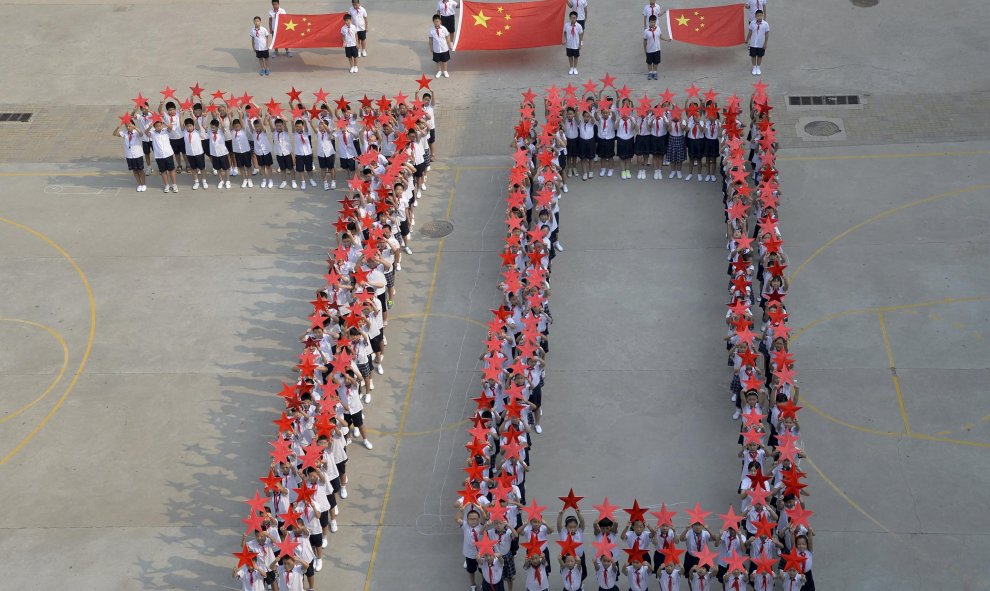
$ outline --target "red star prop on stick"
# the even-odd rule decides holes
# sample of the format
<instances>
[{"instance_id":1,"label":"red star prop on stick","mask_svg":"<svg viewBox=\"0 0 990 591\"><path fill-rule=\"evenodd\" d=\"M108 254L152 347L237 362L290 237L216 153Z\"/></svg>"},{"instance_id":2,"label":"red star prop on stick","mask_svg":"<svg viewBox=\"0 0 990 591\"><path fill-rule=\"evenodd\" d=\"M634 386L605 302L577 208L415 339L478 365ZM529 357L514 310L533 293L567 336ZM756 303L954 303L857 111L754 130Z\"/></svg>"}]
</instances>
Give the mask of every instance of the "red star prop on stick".
<instances>
[{"instance_id":1,"label":"red star prop on stick","mask_svg":"<svg viewBox=\"0 0 990 591\"><path fill-rule=\"evenodd\" d=\"M201 97L202 93L205 89L199 86L198 81L194 86L190 87L189 86L192 96Z\"/></svg>"},{"instance_id":2,"label":"red star prop on stick","mask_svg":"<svg viewBox=\"0 0 990 591\"><path fill-rule=\"evenodd\" d=\"M562 511L571 508L579 510L578 504L584 497L575 495L572 487L566 497L558 497L564 504Z\"/></svg>"},{"instance_id":3,"label":"red star prop on stick","mask_svg":"<svg viewBox=\"0 0 990 591\"><path fill-rule=\"evenodd\" d=\"M298 103L301 99L301 95L302 91L298 91L293 86L286 94L288 95L290 103Z\"/></svg>"},{"instance_id":4,"label":"red star prop on stick","mask_svg":"<svg viewBox=\"0 0 990 591\"><path fill-rule=\"evenodd\" d=\"M498 541L497 539L490 538L486 531L483 536L475 542L478 552L478 556L482 556L494 554L494 548Z\"/></svg>"},{"instance_id":5,"label":"red star prop on stick","mask_svg":"<svg viewBox=\"0 0 990 591\"><path fill-rule=\"evenodd\" d=\"M163 95L163 100L166 100L170 98L176 99L175 93L175 89L173 89L167 85L166 85L165 89L159 93Z\"/></svg>"},{"instance_id":6,"label":"red star prop on stick","mask_svg":"<svg viewBox=\"0 0 990 591\"><path fill-rule=\"evenodd\" d=\"M629 514L630 518L630 522L641 521L645 521L645 514L648 508L640 507L638 504L638 500L634 499L633 507L629 508L624 508L623 511Z\"/></svg>"},{"instance_id":7,"label":"red star prop on stick","mask_svg":"<svg viewBox=\"0 0 990 591\"><path fill-rule=\"evenodd\" d=\"M634 560L638 560L642 561L647 554L646 550L640 548L639 543L638 537L634 542L631 548L624 549L628 556L628 561L631 562Z\"/></svg>"},{"instance_id":8,"label":"red star prop on stick","mask_svg":"<svg viewBox=\"0 0 990 591\"><path fill-rule=\"evenodd\" d=\"M719 514L718 516L722 521L721 530L738 529L738 525L743 516L735 514L734 509L731 505L726 514Z\"/></svg>"},{"instance_id":9,"label":"red star prop on stick","mask_svg":"<svg viewBox=\"0 0 990 591\"><path fill-rule=\"evenodd\" d=\"M612 552L616 545L615 543L610 541L607 536L603 536L599 541L593 543L593 545L596 549L596 559L606 555L612 556Z\"/></svg>"},{"instance_id":10,"label":"red star prop on stick","mask_svg":"<svg viewBox=\"0 0 990 591\"><path fill-rule=\"evenodd\" d=\"M242 551L238 553L232 553L232 555L238 558L238 563L236 568L240 569L242 567L250 566L259 555L255 552L249 550L246 544L242 544Z\"/></svg>"},{"instance_id":11,"label":"red star prop on stick","mask_svg":"<svg viewBox=\"0 0 990 591\"><path fill-rule=\"evenodd\" d=\"M240 520L247 525L246 526L245 535L249 535L256 531L260 531L262 529L263 519L261 515L254 511L251 511L247 518Z\"/></svg>"},{"instance_id":12,"label":"red star prop on stick","mask_svg":"<svg viewBox=\"0 0 990 591\"><path fill-rule=\"evenodd\" d=\"M266 499L260 495L258 490L256 488L253 498L245 501L249 505L253 512L259 512L264 510Z\"/></svg>"},{"instance_id":13,"label":"red star prop on stick","mask_svg":"<svg viewBox=\"0 0 990 591\"><path fill-rule=\"evenodd\" d=\"M266 492L273 492L277 491L281 481L280 478L274 475L273 471L269 470L268 476L260 478L258 479L264 484L264 488Z\"/></svg>"},{"instance_id":14,"label":"red star prop on stick","mask_svg":"<svg viewBox=\"0 0 990 591\"><path fill-rule=\"evenodd\" d=\"M685 90L689 98L698 98L701 89L699 89L693 82L690 87Z\"/></svg>"},{"instance_id":15,"label":"red star prop on stick","mask_svg":"<svg viewBox=\"0 0 990 591\"><path fill-rule=\"evenodd\" d=\"M679 564L681 555L685 553L685 550L678 549L674 544L671 544L666 548L658 550L664 555L664 564Z\"/></svg>"},{"instance_id":16,"label":"red star prop on stick","mask_svg":"<svg viewBox=\"0 0 990 591\"><path fill-rule=\"evenodd\" d=\"M686 511L690 519L689 524L699 523L705 526L705 519L712 514L710 511L705 511L700 507L700 503L696 503L695 507Z\"/></svg>"},{"instance_id":17,"label":"red star prop on stick","mask_svg":"<svg viewBox=\"0 0 990 591\"><path fill-rule=\"evenodd\" d=\"M650 515L656 517L658 525L672 525L673 517L678 513L675 511L669 511L663 502L660 509L661 510L650 512Z\"/></svg>"},{"instance_id":18,"label":"red star prop on stick","mask_svg":"<svg viewBox=\"0 0 990 591\"><path fill-rule=\"evenodd\" d=\"M125 113L124 115L120 116L119 117L121 124L124 125L130 124L134 121L133 120L130 113Z\"/></svg>"},{"instance_id":19,"label":"red star prop on stick","mask_svg":"<svg viewBox=\"0 0 990 591\"><path fill-rule=\"evenodd\" d=\"M544 543L539 540L536 535L531 535L529 542L519 543L523 547L527 549L527 557L538 556L542 553Z\"/></svg>"},{"instance_id":20,"label":"red star prop on stick","mask_svg":"<svg viewBox=\"0 0 990 591\"><path fill-rule=\"evenodd\" d=\"M668 87L660 96L662 103L672 102L676 95L670 91Z\"/></svg>"},{"instance_id":21,"label":"red star prop on stick","mask_svg":"<svg viewBox=\"0 0 990 591\"><path fill-rule=\"evenodd\" d=\"M699 566L707 566L711 568L714 566L714 561L718 554L718 553L710 549L706 543L701 550L692 553L699 561Z\"/></svg>"},{"instance_id":22,"label":"red star prop on stick","mask_svg":"<svg viewBox=\"0 0 990 591\"><path fill-rule=\"evenodd\" d=\"M734 550L725 558L729 572L737 570L744 572L747 571L744 564L747 559L747 555L741 555Z\"/></svg>"},{"instance_id":23,"label":"red star prop on stick","mask_svg":"<svg viewBox=\"0 0 990 591\"><path fill-rule=\"evenodd\" d=\"M793 568L800 572L804 572L804 566L807 559L799 554L796 548L792 548L791 553L782 553L781 556L785 561L784 570L789 570Z\"/></svg>"},{"instance_id":24,"label":"red star prop on stick","mask_svg":"<svg viewBox=\"0 0 990 591\"><path fill-rule=\"evenodd\" d=\"M543 511L548 507L538 505L538 504L534 497L529 504L520 508L525 513L527 521L535 519L542 521L543 515Z\"/></svg>"},{"instance_id":25,"label":"red star prop on stick","mask_svg":"<svg viewBox=\"0 0 990 591\"><path fill-rule=\"evenodd\" d=\"M800 503L796 503L794 507L795 508L787 509L787 513L789 520L789 522L795 526L801 526L809 529L810 527L807 519L815 513L802 507Z\"/></svg>"},{"instance_id":26,"label":"red star prop on stick","mask_svg":"<svg viewBox=\"0 0 990 591\"><path fill-rule=\"evenodd\" d=\"M579 543L573 540L572 536L569 532L565 540L557 541L556 543L561 546L561 556L571 555L576 557L577 556L576 552L580 545Z\"/></svg>"},{"instance_id":27,"label":"red star prop on stick","mask_svg":"<svg viewBox=\"0 0 990 591\"><path fill-rule=\"evenodd\" d=\"M287 536L280 543L276 544L280 552L280 556L293 556L297 547L300 545L300 541L293 539L290 540Z\"/></svg>"},{"instance_id":28,"label":"red star prop on stick","mask_svg":"<svg viewBox=\"0 0 990 591\"><path fill-rule=\"evenodd\" d=\"M607 518L614 522L615 520L615 512L620 506L610 504L607 495L601 505L592 505L599 513L599 521Z\"/></svg>"}]
</instances>

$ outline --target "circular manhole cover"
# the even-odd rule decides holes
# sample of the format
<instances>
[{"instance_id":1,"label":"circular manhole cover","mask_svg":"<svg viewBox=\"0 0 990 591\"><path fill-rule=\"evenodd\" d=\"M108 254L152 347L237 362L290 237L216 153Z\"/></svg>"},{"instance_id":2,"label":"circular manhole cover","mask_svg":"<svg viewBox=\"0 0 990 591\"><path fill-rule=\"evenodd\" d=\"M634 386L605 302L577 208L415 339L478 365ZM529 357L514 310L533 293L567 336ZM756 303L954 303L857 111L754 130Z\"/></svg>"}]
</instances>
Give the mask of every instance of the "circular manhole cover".
<instances>
[{"instance_id":1,"label":"circular manhole cover","mask_svg":"<svg viewBox=\"0 0 990 591\"><path fill-rule=\"evenodd\" d=\"M851 2L854 6L861 7L873 7L878 6L879 0L851 0Z\"/></svg>"},{"instance_id":2,"label":"circular manhole cover","mask_svg":"<svg viewBox=\"0 0 990 591\"><path fill-rule=\"evenodd\" d=\"M420 233L428 237L437 238L445 237L453 232L454 228L453 224L451 222L444 220L435 220L422 225Z\"/></svg>"},{"instance_id":3,"label":"circular manhole cover","mask_svg":"<svg viewBox=\"0 0 990 591\"><path fill-rule=\"evenodd\" d=\"M832 121L818 120L809 123L804 126L804 130L809 134L815 136L820 136L825 137L834 135L842 131L840 127Z\"/></svg>"}]
</instances>

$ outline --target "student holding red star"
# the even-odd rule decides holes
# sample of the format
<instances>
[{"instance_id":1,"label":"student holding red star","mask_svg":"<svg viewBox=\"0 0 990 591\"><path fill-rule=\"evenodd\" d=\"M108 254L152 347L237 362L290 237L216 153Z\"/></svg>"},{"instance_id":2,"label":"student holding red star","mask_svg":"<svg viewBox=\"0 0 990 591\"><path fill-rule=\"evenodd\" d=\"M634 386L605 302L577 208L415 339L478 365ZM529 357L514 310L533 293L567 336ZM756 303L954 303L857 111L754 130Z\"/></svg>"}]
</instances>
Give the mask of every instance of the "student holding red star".
<instances>
[{"instance_id":1,"label":"student holding red star","mask_svg":"<svg viewBox=\"0 0 990 591\"><path fill-rule=\"evenodd\" d=\"M156 163L162 178L164 193L172 192L178 193L175 168L174 153L171 146L169 135L174 126L170 123L166 125L160 117L152 125L144 129L145 136L151 140Z\"/></svg>"},{"instance_id":2,"label":"student holding red star","mask_svg":"<svg viewBox=\"0 0 990 591\"><path fill-rule=\"evenodd\" d=\"M136 192L146 192L146 176L143 157L142 146L144 135L138 128L130 115L125 115L119 125L112 131L111 136L123 138L124 155L128 170L132 173L136 183Z\"/></svg>"},{"instance_id":3,"label":"student holding red star","mask_svg":"<svg viewBox=\"0 0 990 591\"><path fill-rule=\"evenodd\" d=\"M565 521L564 517L568 509L565 507L562 511L558 512L556 527L560 541L570 540L578 544L576 551L576 557L579 563L582 582L587 576L587 569L583 545L583 537L585 526L584 518L579 509L575 507L573 515L568 515Z\"/></svg>"}]
</instances>

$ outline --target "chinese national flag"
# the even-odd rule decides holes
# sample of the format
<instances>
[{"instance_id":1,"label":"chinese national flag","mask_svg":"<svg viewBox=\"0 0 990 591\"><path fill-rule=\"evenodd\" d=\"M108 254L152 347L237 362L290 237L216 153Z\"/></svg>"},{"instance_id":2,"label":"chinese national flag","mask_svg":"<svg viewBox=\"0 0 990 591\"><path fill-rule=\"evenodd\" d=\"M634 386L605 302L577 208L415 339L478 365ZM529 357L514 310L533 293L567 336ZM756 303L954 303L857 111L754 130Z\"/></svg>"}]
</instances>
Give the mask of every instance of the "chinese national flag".
<instances>
[{"instance_id":1,"label":"chinese national flag","mask_svg":"<svg viewBox=\"0 0 990 591\"><path fill-rule=\"evenodd\" d=\"M669 9L667 16L667 27L673 40L697 45L723 47L743 44L745 40L745 20L743 3L730 5L700 8Z\"/></svg>"},{"instance_id":2,"label":"chinese national flag","mask_svg":"<svg viewBox=\"0 0 990 591\"><path fill-rule=\"evenodd\" d=\"M340 31L344 24L343 18L346 13L335 13L331 14L283 14L279 16L277 27L273 34L272 49L286 48L315 48L340 47L344 44Z\"/></svg>"},{"instance_id":3,"label":"chinese national flag","mask_svg":"<svg viewBox=\"0 0 990 591\"><path fill-rule=\"evenodd\" d=\"M523 2L480 2L465 0L461 8L461 21L458 26L458 36L454 45L456 50L487 50L512 49L559 45L561 41L566 3L560 0L539 0Z\"/></svg>"}]
</instances>

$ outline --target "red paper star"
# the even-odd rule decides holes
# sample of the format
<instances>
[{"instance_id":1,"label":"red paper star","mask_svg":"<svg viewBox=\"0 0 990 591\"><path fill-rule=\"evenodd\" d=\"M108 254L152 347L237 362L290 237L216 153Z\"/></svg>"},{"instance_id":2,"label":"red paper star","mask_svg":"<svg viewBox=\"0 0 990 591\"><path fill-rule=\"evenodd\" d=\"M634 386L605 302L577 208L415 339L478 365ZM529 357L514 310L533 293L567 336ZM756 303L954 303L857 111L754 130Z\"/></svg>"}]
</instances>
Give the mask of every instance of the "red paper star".
<instances>
[{"instance_id":1,"label":"red paper star","mask_svg":"<svg viewBox=\"0 0 990 591\"><path fill-rule=\"evenodd\" d=\"M256 531L260 531L262 529L263 519L256 511L251 511L247 518L241 520L246 526L245 535L249 535Z\"/></svg>"},{"instance_id":2,"label":"red paper star","mask_svg":"<svg viewBox=\"0 0 990 591\"><path fill-rule=\"evenodd\" d=\"M291 447L291 441L279 438L269 444L274 448L270 453L274 460L278 462L288 462L288 456L292 454Z\"/></svg>"},{"instance_id":3,"label":"red paper star","mask_svg":"<svg viewBox=\"0 0 990 591\"><path fill-rule=\"evenodd\" d=\"M242 551L238 553L232 553L232 555L238 558L238 563L236 568L239 568L251 565L258 556L256 552L249 550L245 543L242 546Z\"/></svg>"},{"instance_id":4,"label":"red paper star","mask_svg":"<svg viewBox=\"0 0 990 591\"><path fill-rule=\"evenodd\" d=\"M713 88L710 88L709 91L704 94L705 102L715 102L716 98L719 93L715 92Z\"/></svg>"},{"instance_id":5,"label":"red paper star","mask_svg":"<svg viewBox=\"0 0 990 591\"><path fill-rule=\"evenodd\" d=\"M751 488L745 492L750 499L753 505L766 505L766 499L772 494L763 487Z\"/></svg>"},{"instance_id":6,"label":"red paper star","mask_svg":"<svg viewBox=\"0 0 990 591\"><path fill-rule=\"evenodd\" d=\"M707 566L711 568L714 566L714 561L718 554L718 553L710 549L706 543L702 549L696 552L692 552L693 555L699 559L699 566Z\"/></svg>"},{"instance_id":7,"label":"red paper star","mask_svg":"<svg viewBox=\"0 0 990 591\"><path fill-rule=\"evenodd\" d=\"M244 105L246 110L250 110L252 99L253 101L253 96L248 94L245 90L243 95L240 96L238 100L241 105Z\"/></svg>"},{"instance_id":8,"label":"red paper star","mask_svg":"<svg viewBox=\"0 0 990 591\"><path fill-rule=\"evenodd\" d=\"M744 572L747 571L744 564L748 557L745 555L741 555L734 550L730 554L725 557L725 561L727 564L728 573L737 570Z\"/></svg>"},{"instance_id":9,"label":"red paper star","mask_svg":"<svg viewBox=\"0 0 990 591\"><path fill-rule=\"evenodd\" d=\"M658 521L658 525L672 525L672 519L678 513L675 511L669 511L663 502L660 509L661 510L650 512L650 515L656 517Z\"/></svg>"},{"instance_id":10,"label":"red paper star","mask_svg":"<svg viewBox=\"0 0 990 591\"><path fill-rule=\"evenodd\" d=\"M696 503L695 507L686 511L690 519L689 524L699 523L705 526L705 519L712 514L711 512L702 510L700 503Z\"/></svg>"},{"instance_id":11,"label":"red paper star","mask_svg":"<svg viewBox=\"0 0 990 591\"><path fill-rule=\"evenodd\" d=\"M623 511L629 514L630 518L630 522L641 521L645 520L645 514L648 508L640 507L638 504L638 500L634 499L633 507L629 508L624 508Z\"/></svg>"},{"instance_id":12,"label":"red paper star","mask_svg":"<svg viewBox=\"0 0 990 591\"><path fill-rule=\"evenodd\" d=\"M456 492L463 500L463 505L476 504L480 493L478 489L469 484L463 489Z\"/></svg>"},{"instance_id":13,"label":"red paper star","mask_svg":"<svg viewBox=\"0 0 990 591\"><path fill-rule=\"evenodd\" d=\"M130 113L125 113L124 115L120 116L119 117L121 124L124 125L131 124L133 121Z\"/></svg>"},{"instance_id":14,"label":"red paper star","mask_svg":"<svg viewBox=\"0 0 990 591\"><path fill-rule=\"evenodd\" d=\"M536 95L532 90L532 88L528 88L526 92L522 93L523 101L525 103L532 103L535 101Z\"/></svg>"},{"instance_id":15,"label":"red paper star","mask_svg":"<svg viewBox=\"0 0 990 591\"><path fill-rule=\"evenodd\" d=\"M804 572L804 567L806 560L806 558L800 555L797 548L792 548L791 553L782 553L781 556L785 561L784 570L796 569L799 572Z\"/></svg>"},{"instance_id":16,"label":"red paper star","mask_svg":"<svg viewBox=\"0 0 990 591\"><path fill-rule=\"evenodd\" d=\"M183 111L187 111L191 109L193 105L193 101L186 99L188 100L182 101L180 103L180 107Z\"/></svg>"},{"instance_id":17,"label":"red paper star","mask_svg":"<svg viewBox=\"0 0 990 591\"><path fill-rule=\"evenodd\" d=\"M487 508L488 515L492 521L506 521L506 515L508 510L508 506L504 506L499 503L498 503Z\"/></svg>"},{"instance_id":18,"label":"red paper star","mask_svg":"<svg viewBox=\"0 0 990 591\"><path fill-rule=\"evenodd\" d=\"M529 505L521 507L521 509L526 516L526 520L538 520L542 521L543 515L543 511L548 507L538 505L538 504L534 497L531 501Z\"/></svg>"},{"instance_id":19,"label":"red paper star","mask_svg":"<svg viewBox=\"0 0 990 591\"><path fill-rule=\"evenodd\" d=\"M664 556L664 564L679 564L681 555L685 553L685 550L678 549L673 543L664 548L659 550Z\"/></svg>"},{"instance_id":20,"label":"red paper star","mask_svg":"<svg viewBox=\"0 0 990 591\"><path fill-rule=\"evenodd\" d=\"M585 94L595 93L597 89L597 84L593 80L589 79L589 80L581 86L585 89Z\"/></svg>"},{"instance_id":21,"label":"red paper star","mask_svg":"<svg viewBox=\"0 0 990 591\"><path fill-rule=\"evenodd\" d=\"M290 90L286 94L288 95L290 103L298 103L301 99L301 91L296 90L293 85Z\"/></svg>"},{"instance_id":22,"label":"red paper star","mask_svg":"<svg viewBox=\"0 0 990 591\"><path fill-rule=\"evenodd\" d=\"M251 508L253 512L258 512L263 511L266 501L264 497L260 496L259 492L256 488L253 498L245 501Z\"/></svg>"},{"instance_id":23,"label":"red paper star","mask_svg":"<svg viewBox=\"0 0 990 591\"><path fill-rule=\"evenodd\" d=\"M737 529L739 522L744 516L735 514L734 509L731 505L726 514L719 514L718 516L722 521L722 530Z\"/></svg>"},{"instance_id":24,"label":"red paper star","mask_svg":"<svg viewBox=\"0 0 990 591\"><path fill-rule=\"evenodd\" d=\"M809 529L810 527L807 519L815 513L802 507L800 503L796 503L794 507L795 508L787 509L787 513L789 520L789 522L795 526L802 526Z\"/></svg>"},{"instance_id":25,"label":"red paper star","mask_svg":"<svg viewBox=\"0 0 990 591\"><path fill-rule=\"evenodd\" d=\"M225 91L219 89L213 93L211 95L213 99L218 100L224 100Z\"/></svg>"},{"instance_id":26,"label":"red paper star","mask_svg":"<svg viewBox=\"0 0 990 591\"><path fill-rule=\"evenodd\" d=\"M572 536L569 532L565 540L557 541L556 543L561 546L561 556L571 555L576 557L577 556L576 552L580 545L579 543L573 540Z\"/></svg>"},{"instance_id":27,"label":"red paper star","mask_svg":"<svg viewBox=\"0 0 990 591\"><path fill-rule=\"evenodd\" d=\"M761 515L757 521L751 523L756 527L756 536L770 537L773 533L774 528L777 524L768 520L766 517Z\"/></svg>"},{"instance_id":28,"label":"red paper star","mask_svg":"<svg viewBox=\"0 0 990 591\"><path fill-rule=\"evenodd\" d=\"M573 488L572 487L566 497L558 497L564 504L562 511L571 508L577 510L579 509L578 504L584 497L578 496L574 494Z\"/></svg>"},{"instance_id":29,"label":"red paper star","mask_svg":"<svg viewBox=\"0 0 990 591\"><path fill-rule=\"evenodd\" d=\"M166 85L165 89L159 93L163 95L163 100L166 100L170 98L176 99L175 93L175 89L173 89L167 85Z\"/></svg>"},{"instance_id":30,"label":"red paper star","mask_svg":"<svg viewBox=\"0 0 990 591\"><path fill-rule=\"evenodd\" d=\"M639 538L637 537L633 544L631 548L624 549L628 556L628 561L631 562L634 560L642 561L647 554L646 550L641 549L639 545Z\"/></svg>"},{"instance_id":31,"label":"red paper star","mask_svg":"<svg viewBox=\"0 0 990 591\"><path fill-rule=\"evenodd\" d=\"M432 80L430 77L425 76L425 72L416 82L418 83L418 90L424 89L430 89L430 84Z\"/></svg>"},{"instance_id":32,"label":"red paper star","mask_svg":"<svg viewBox=\"0 0 990 591\"><path fill-rule=\"evenodd\" d=\"M744 445L751 443L762 444L763 442L763 433L755 429L747 429L742 433L743 441Z\"/></svg>"},{"instance_id":33,"label":"red paper star","mask_svg":"<svg viewBox=\"0 0 990 591\"><path fill-rule=\"evenodd\" d=\"M599 541L593 543L593 545L596 549L596 559L606 555L612 556L612 552L616 545L616 544L610 541L607 536L603 536Z\"/></svg>"},{"instance_id":34,"label":"red paper star","mask_svg":"<svg viewBox=\"0 0 990 591\"><path fill-rule=\"evenodd\" d=\"M286 536L280 543L276 544L280 551L280 556L290 556L294 555L296 549L300 544L299 540L291 539L291 540Z\"/></svg>"},{"instance_id":35,"label":"red paper star","mask_svg":"<svg viewBox=\"0 0 990 591\"><path fill-rule=\"evenodd\" d=\"M699 89L693 82L690 87L685 90L689 98L695 97L699 97L699 93L701 89Z\"/></svg>"},{"instance_id":36,"label":"red paper star","mask_svg":"<svg viewBox=\"0 0 990 591\"><path fill-rule=\"evenodd\" d=\"M536 535L532 535L529 541L527 542L520 543L521 546L527 549L527 557L538 556L542 554L544 543L538 539Z\"/></svg>"},{"instance_id":37,"label":"red paper star","mask_svg":"<svg viewBox=\"0 0 990 591\"><path fill-rule=\"evenodd\" d=\"M777 563L778 561L770 557L762 556L759 558L751 560L757 566L756 573L773 573L773 568Z\"/></svg>"},{"instance_id":38,"label":"red paper star","mask_svg":"<svg viewBox=\"0 0 990 591\"><path fill-rule=\"evenodd\" d=\"M628 86L624 84L621 88L617 89L617 95L620 101L626 99L630 98L632 90Z\"/></svg>"},{"instance_id":39,"label":"red paper star","mask_svg":"<svg viewBox=\"0 0 990 591\"><path fill-rule=\"evenodd\" d=\"M140 92L136 97L131 99L135 104L135 108L139 108L143 106L148 104L147 98L142 96Z\"/></svg>"},{"instance_id":40,"label":"red paper star","mask_svg":"<svg viewBox=\"0 0 990 591\"><path fill-rule=\"evenodd\" d=\"M287 528L288 525L295 525L299 520L302 514L294 506L290 505L285 512L278 515L279 520L283 522Z\"/></svg>"},{"instance_id":41,"label":"red paper star","mask_svg":"<svg viewBox=\"0 0 990 591\"><path fill-rule=\"evenodd\" d=\"M277 491L281 481L280 478L274 475L273 471L269 470L268 476L260 478L258 479L264 484L264 488L266 492L273 492Z\"/></svg>"},{"instance_id":42,"label":"red paper star","mask_svg":"<svg viewBox=\"0 0 990 591\"><path fill-rule=\"evenodd\" d=\"M475 542L478 552L478 556L482 556L494 554L494 546L498 543L498 539L490 538L486 531L483 536Z\"/></svg>"},{"instance_id":43,"label":"red paper star","mask_svg":"<svg viewBox=\"0 0 990 591\"><path fill-rule=\"evenodd\" d=\"M329 93L325 92L321 86L318 91L313 93L315 97L315 103L323 103L327 100Z\"/></svg>"},{"instance_id":44,"label":"red paper star","mask_svg":"<svg viewBox=\"0 0 990 591\"><path fill-rule=\"evenodd\" d=\"M606 518L614 522L615 520L615 512L620 506L610 504L607 495L601 505L593 505L593 508L599 512L599 521Z\"/></svg>"},{"instance_id":45,"label":"red paper star","mask_svg":"<svg viewBox=\"0 0 990 591\"><path fill-rule=\"evenodd\" d=\"M317 491L316 486L308 486L304 480L298 488L291 489L296 493L298 502L307 503L312 500Z\"/></svg>"},{"instance_id":46,"label":"red paper star","mask_svg":"<svg viewBox=\"0 0 990 591\"><path fill-rule=\"evenodd\" d=\"M789 417L796 418L796 412L802 408L804 408L795 404L789 400L785 402L778 404L777 407L779 411L781 419Z\"/></svg>"},{"instance_id":47,"label":"red paper star","mask_svg":"<svg viewBox=\"0 0 990 591\"><path fill-rule=\"evenodd\" d=\"M603 88L614 87L614 83L616 78L607 73L606 73L602 79L600 80L602 84Z\"/></svg>"},{"instance_id":48,"label":"red paper star","mask_svg":"<svg viewBox=\"0 0 990 591\"><path fill-rule=\"evenodd\" d=\"M660 96L662 103L672 102L676 95L670 91L668 87Z\"/></svg>"},{"instance_id":49,"label":"red paper star","mask_svg":"<svg viewBox=\"0 0 990 591\"><path fill-rule=\"evenodd\" d=\"M339 99L335 100L336 105L339 110L344 111L349 108L349 102L345 100L345 99L342 95Z\"/></svg>"},{"instance_id":50,"label":"red paper star","mask_svg":"<svg viewBox=\"0 0 990 591\"><path fill-rule=\"evenodd\" d=\"M765 91L768 86L761 79L756 83L752 84L754 91L754 97L765 97L766 95Z\"/></svg>"},{"instance_id":51,"label":"red paper star","mask_svg":"<svg viewBox=\"0 0 990 591\"><path fill-rule=\"evenodd\" d=\"M192 96L201 97L202 92L206 89L199 86L198 81L194 86L190 87L189 86Z\"/></svg>"}]
</instances>

